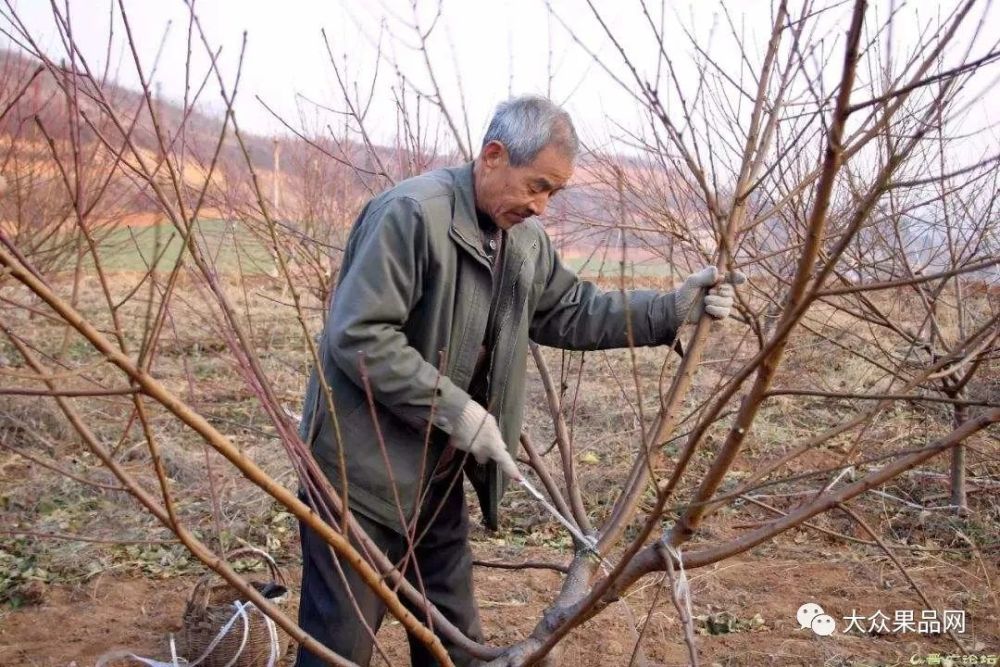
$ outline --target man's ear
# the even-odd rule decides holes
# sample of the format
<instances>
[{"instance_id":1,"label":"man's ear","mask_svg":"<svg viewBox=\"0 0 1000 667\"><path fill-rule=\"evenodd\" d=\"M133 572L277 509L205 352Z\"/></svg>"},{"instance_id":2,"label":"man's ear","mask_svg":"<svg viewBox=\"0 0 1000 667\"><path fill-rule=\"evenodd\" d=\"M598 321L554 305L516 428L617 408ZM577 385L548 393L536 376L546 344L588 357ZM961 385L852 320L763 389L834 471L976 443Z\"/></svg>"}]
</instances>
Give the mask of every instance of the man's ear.
<instances>
[{"instance_id":1,"label":"man's ear","mask_svg":"<svg viewBox=\"0 0 1000 667\"><path fill-rule=\"evenodd\" d=\"M484 164L490 168L495 168L504 166L508 164L509 158L506 147L499 141L494 140L489 142L482 148L481 153Z\"/></svg>"}]
</instances>

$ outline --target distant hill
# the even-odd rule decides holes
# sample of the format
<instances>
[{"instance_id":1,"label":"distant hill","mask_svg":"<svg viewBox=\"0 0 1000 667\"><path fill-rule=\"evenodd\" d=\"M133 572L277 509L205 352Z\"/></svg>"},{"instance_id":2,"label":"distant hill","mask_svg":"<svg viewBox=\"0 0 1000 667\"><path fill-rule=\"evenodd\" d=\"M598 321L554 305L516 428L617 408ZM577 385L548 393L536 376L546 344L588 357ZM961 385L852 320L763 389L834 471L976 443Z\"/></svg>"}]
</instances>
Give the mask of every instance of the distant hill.
<instances>
[{"instance_id":1,"label":"distant hill","mask_svg":"<svg viewBox=\"0 0 1000 667\"><path fill-rule=\"evenodd\" d=\"M599 250L618 261L623 238L631 262L667 256L669 240L665 234L635 231L658 228L666 217L645 202L653 201L665 209L681 210L686 190L658 165L620 156L582 156L569 188L555 199L544 222L550 234L566 256L585 257ZM376 160L361 144L317 138L339 161L323 156L304 141L291 135L280 137L280 174L275 174L275 138L242 132L247 155L269 198L280 195L283 210L291 222L307 215L328 216L332 225L349 225L371 190L381 190L387 182L364 172L376 170ZM36 116L55 142L65 142L72 131L62 86L78 86L80 111L102 128L98 133L85 126L79 129L82 144L107 140L113 145L121 144L121 135L98 104L93 83L66 70L61 80L45 69L31 80L40 63L29 57L9 50L0 52L0 111L6 110L0 124L0 148L16 142L22 153L21 169L28 154L45 161L48 149L35 121ZM159 125L175 155L179 154L183 129L185 178L193 187L203 182L205 169L215 151L224 119L196 108L185 111L178 102L161 98L153 100ZM141 93L110 80L100 84L101 91L123 123L135 122L131 137L145 157L155 164L161 151L153 123ZM255 201L247 188L250 173L242 150L228 130L215 173L221 196ZM404 175L411 157L397 147L377 147L378 160L398 178ZM131 217L156 215L154 203L147 197L140 197L130 204ZM428 163L441 166L451 161L443 156ZM27 84L25 94L11 105L12 98ZM315 206L317 201L332 199L336 205ZM623 232L615 228L623 223L632 229ZM618 191L619 173L625 187ZM360 167L354 170L343 161Z\"/></svg>"}]
</instances>

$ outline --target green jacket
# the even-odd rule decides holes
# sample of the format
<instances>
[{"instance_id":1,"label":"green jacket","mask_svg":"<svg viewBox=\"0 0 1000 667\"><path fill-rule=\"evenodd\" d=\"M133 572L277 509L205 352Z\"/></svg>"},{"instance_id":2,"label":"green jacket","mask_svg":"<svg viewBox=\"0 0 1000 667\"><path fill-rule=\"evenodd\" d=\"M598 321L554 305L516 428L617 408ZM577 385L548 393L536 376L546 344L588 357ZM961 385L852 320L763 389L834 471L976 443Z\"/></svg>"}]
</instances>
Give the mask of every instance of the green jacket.
<instances>
[{"instance_id":1,"label":"green jacket","mask_svg":"<svg viewBox=\"0 0 1000 667\"><path fill-rule=\"evenodd\" d=\"M397 530L401 528L400 506L407 523L413 515L419 490L429 479L468 396L467 391L487 324L492 288L490 265L481 243L474 202L472 164L437 170L403 181L368 202L351 230L320 346L320 364L333 393L347 473L351 509ZM628 346L625 299L620 291L602 292L594 283L581 280L562 264L540 222L532 218L506 231L497 316L499 330L489 363L490 409L513 456L518 447L524 403L528 341L564 349L593 350ZM339 490L338 439L314 370L306 394L301 433L330 482ZM636 346L672 344L678 324L671 294L652 290L626 291ZM495 528L499 503L507 482L492 462L468 472L481 502L485 524ZM361 371L362 359L378 422L375 429Z\"/></svg>"}]
</instances>

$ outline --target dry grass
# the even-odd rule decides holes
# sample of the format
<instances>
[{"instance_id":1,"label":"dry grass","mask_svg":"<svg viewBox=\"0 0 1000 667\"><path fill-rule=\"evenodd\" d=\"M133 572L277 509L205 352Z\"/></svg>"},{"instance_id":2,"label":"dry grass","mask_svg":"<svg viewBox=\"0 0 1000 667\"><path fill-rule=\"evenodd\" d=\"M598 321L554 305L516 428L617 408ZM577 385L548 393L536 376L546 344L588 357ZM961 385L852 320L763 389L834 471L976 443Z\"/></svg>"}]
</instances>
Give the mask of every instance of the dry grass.
<instances>
[{"instance_id":1,"label":"dry grass","mask_svg":"<svg viewBox=\"0 0 1000 667\"><path fill-rule=\"evenodd\" d=\"M126 492L89 487L0 449L0 507L5 521L0 537L0 616L39 613L59 598L57 591L106 585L108 575L124 580L182 577L202 571L200 566L176 544L95 544L39 535L75 535L99 540L169 540L169 535ZM868 494L854 504L890 543L923 547L899 553L941 605L975 610L977 629L998 619L996 535L1000 534L1000 482L996 432L987 431L969 442L969 475L982 485L971 494L969 516L920 510L909 505L945 504L947 461L941 458L881 489L898 499ZM762 613L773 638L793 632L787 622L807 584L779 591L789 560L830 600L838 586L837 578L852 573L838 594L857 603L913 604L913 595L880 550L808 530L794 530L732 562L692 575L696 612L703 615L725 611L743 619ZM243 451L283 484L296 485L290 464L224 342L215 334L203 293L187 280L177 295L175 308L154 367L156 375L230 437ZM214 545L246 542L265 546L287 566L297 563L296 527L292 518L165 412L151 406L154 431L182 520ZM588 509L599 524L618 492L638 448L640 425L636 389L628 351L586 352L582 385L578 375L581 353L544 350L551 372L563 385L566 414L576 411L572 424L579 476ZM291 309L278 303L282 290L267 278L230 279L226 286L238 309L246 315L260 360L287 409L298 412L309 359ZM880 415L863 431L850 432L802 456L780 472L786 477L839 465L849 450L867 459L918 446L949 426L948 406L902 403ZM77 476L114 486L111 475L85 451L50 399L0 396L0 438ZM860 408L858 401L778 396L766 404L731 478L738 481L800 440L840 422ZM568 555L569 538L526 494L514 488L506 498L500 531L492 536L477 528L473 536L475 551L485 558L518 560L525 556L563 563ZM885 386L881 371L818 336L801 332L792 341L788 362L777 377L776 387L817 387L833 391L876 391ZM552 573L477 573L487 623L500 623L507 633L528 631L559 579ZM157 490L142 432L136 426L122 433L132 405L127 397L73 400L104 445L115 448L120 462ZM689 410L714 396L738 365L753 353L742 326L729 321L713 336L713 345L688 401ZM695 539L694 546L736 537L745 527L773 518L772 514L741 500L714 516ZM643 414L649 422L657 410L660 375L669 378L678 361L664 349L637 349ZM867 664L843 657L873 654L872 645L792 642L789 655L810 656L808 664ZM63 346L63 328L40 317L10 311L4 323L19 332L31 331L31 345L57 355ZM527 388L526 426L543 450L553 441L543 390L533 371ZM761 650L749 636L705 640L719 664L768 664L750 656ZM764 499L780 511L802 501L802 492L830 480L832 472L765 487ZM89 365L88 376L111 383L116 373L74 336L69 337L63 359L74 368ZM666 597L652 613L658 637L650 651L668 659L680 634ZM96 280L84 280L79 308L104 326L110 326ZM819 527L855 538L869 538L841 513L830 513L813 522ZM639 617L646 613L656 580L646 580L628 599ZM596 626L630 650L618 611ZM141 323L146 306L138 296L120 310L122 322ZM852 350L875 349L877 341L860 329L847 336ZM26 369L9 345L0 344L5 371ZM139 276L115 274L115 294L127 294ZM839 316L818 310L813 319L831 330ZM686 480L697 479L710 460L697 456ZM728 422L711 427L708 442L719 442ZM574 646L588 646L587 625L574 635ZM518 589L528 576L522 599L509 599L500 592ZM222 514L214 518L211 499L214 486ZM682 501L692 490L687 480L674 496ZM546 457L554 470L559 458L554 448ZM996 392L990 381L975 390ZM668 442L667 452L675 452L681 441ZM318 318L309 323L313 334L320 329ZM68 294L68 277L56 285Z\"/></svg>"}]
</instances>

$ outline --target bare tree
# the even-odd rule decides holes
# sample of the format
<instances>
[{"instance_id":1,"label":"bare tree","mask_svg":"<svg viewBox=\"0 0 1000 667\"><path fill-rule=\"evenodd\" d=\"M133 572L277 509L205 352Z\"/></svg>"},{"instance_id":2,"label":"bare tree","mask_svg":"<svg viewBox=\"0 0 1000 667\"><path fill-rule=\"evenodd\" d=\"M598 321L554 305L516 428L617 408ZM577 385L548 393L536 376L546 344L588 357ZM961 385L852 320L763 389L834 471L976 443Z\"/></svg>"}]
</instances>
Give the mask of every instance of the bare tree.
<instances>
[{"instance_id":1,"label":"bare tree","mask_svg":"<svg viewBox=\"0 0 1000 667\"><path fill-rule=\"evenodd\" d=\"M281 175L269 161L270 144L242 131L233 109L241 72L225 74L193 8L187 31L188 51L205 53L210 65L187 76L200 84L175 118L160 109L122 2L117 13L141 89L137 99L117 99L74 40L69 15L52 5L66 58L57 64L9 5L0 15L24 53L54 82L64 134L36 122L57 175L42 190L23 189L24 207L51 206L56 212L20 216L29 222L50 217L73 251L49 262L32 238L0 228L0 297L19 314L37 311L87 344L89 357L73 362L33 345L26 318L10 317L0 327L25 366L11 392L53 399L81 442L131 495L196 557L225 578L294 638L332 664L350 664L318 643L238 575L218 550L196 535L166 472L154 412L185 428L329 543L340 567L355 569L408 631L425 643L443 665L451 664L439 638L446 637L490 665L551 664L572 629L615 604L641 577L662 572L682 622L692 664L698 664L685 572L732 557L834 509L870 531L874 546L890 550L851 503L941 454L953 453L951 505L966 506L963 453L1000 419L1000 402L984 378L995 376L1000 333L996 283L996 153L962 162L948 140L962 116L963 91L991 76L1000 52L976 50L980 2L957 2L903 56L890 59L893 15L875 18L864 0L848 3L777 3L764 47L756 53L723 7L723 17L740 56L733 64L713 58L693 31L685 33L697 76L693 87L682 80L662 29L668 6L638 8L657 50L653 63L639 63L593 3L588 10L616 58L601 60L568 20L553 10L552 19L649 118L646 127L622 133L635 156L591 155L591 196L612 213L593 220L582 192L560 212L578 234L614 232L611 243L640 246L670 263L670 277L708 261L720 270L749 272L751 283L740 303L740 325L699 320L685 342L682 361L665 360L649 415L634 349L630 351L632 386L622 390L636 405L638 430L628 470L609 506L595 509L580 480L573 437L575 406L547 365L545 350L532 348L553 424L554 466L525 433L524 452L562 522L573 529L575 550L561 586L530 635L508 646L487 646L462 635L364 534L315 463L274 383L253 310L255 272L242 255L230 281L203 221L208 210L233 223L223 232L235 243L257 243L309 364L318 364L315 336L333 287L340 249L353 213L368 195L449 155L473 156L465 104L449 105L429 54L433 29L414 17L401 21L426 69L427 87L415 85L397 55L377 48L376 59L392 68L399 133L395 147L378 146L369 131L366 111L376 88L355 87L326 41L343 108L327 108L344 126L301 119L282 148ZM155 370L178 312L195 311L220 340L219 354L231 361L318 513L251 459L199 409L193 381L187 399ZM108 254L89 221L111 224L116 203L146 198L172 227L179 251L167 262L157 249L130 285L113 284L104 262ZM837 400L844 410L739 476L733 474L775 400ZM862 452L861 437L887 409L909 404L950 407L952 423L904 446ZM153 477L139 478L80 416L83 402L113 396L123 435L138 427ZM816 349L841 350L864 369L862 387L832 387L827 373L800 371ZM698 534L720 508L748 503L768 513L753 527L715 542ZM67 286L58 273L85 254L98 284L98 308L78 304L79 279ZM220 90L225 116L209 140L196 132L196 104L207 87ZM788 477L788 463L841 437L849 441L832 466ZM777 510L754 493L805 478L813 484L798 503ZM695 391L709 350L724 356L710 392ZM10 157L3 168L19 193L30 172ZM18 101L30 87L30 76L21 76L1 98ZM128 320L121 313L142 294L141 316ZM193 284L197 304L178 295L183 281ZM275 210L272 183L283 183L281 211ZM334 415L335 398L325 383L320 394ZM645 634L636 633L634 655L639 659ZM421 618L407 610L403 599L424 610ZM625 289L623 254L618 286Z\"/></svg>"}]
</instances>

